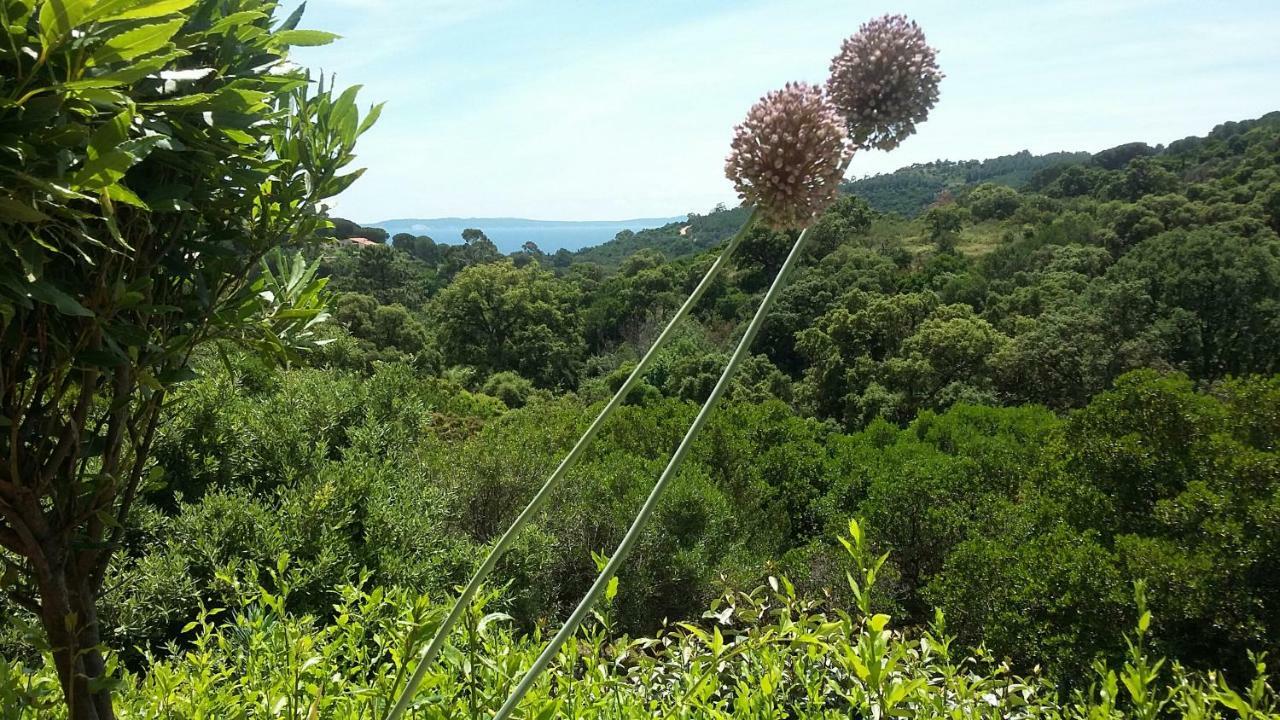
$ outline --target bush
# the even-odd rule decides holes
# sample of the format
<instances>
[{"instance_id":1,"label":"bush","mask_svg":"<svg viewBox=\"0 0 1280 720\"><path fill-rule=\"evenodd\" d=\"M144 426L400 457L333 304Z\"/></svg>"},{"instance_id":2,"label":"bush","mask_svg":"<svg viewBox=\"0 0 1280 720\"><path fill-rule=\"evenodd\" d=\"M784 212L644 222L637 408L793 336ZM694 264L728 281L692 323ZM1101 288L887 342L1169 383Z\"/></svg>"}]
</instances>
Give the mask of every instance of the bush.
<instances>
[{"instance_id":1,"label":"bush","mask_svg":"<svg viewBox=\"0 0 1280 720\"><path fill-rule=\"evenodd\" d=\"M1056 720L1131 717L1276 717L1279 702L1261 658L1254 659L1250 689L1239 693L1217 675L1196 676L1151 655L1144 640L1152 621L1138 586L1137 629L1125 639L1124 660L1094 667L1088 687L1067 696L1057 690L1051 674L1019 676L984 652L968 654L955 647L942 613L922 632L909 634L890 627L891 618L871 605L877 567L857 526L851 524L849 586L856 600L853 612L832 611L799 598L786 578L775 578L749 592L729 593L713 602L701 622L680 623L651 638L632 638L613 631L613 604L608 602L562 651L522 704L529 714L545 717L608 717L622 720L658 717L792 717L809 720L857 717L1035 717ZM265 584L235 583L234 590L249 600L236 612L200 611L186 627L191 647L171 658L154 660L147 675L125 673L120 682L120 714L131 717L266 717L270 714L351 719L381 716L395 697L411 659L444 608L424 595L359 585L338 587L331 621L287 611L297 569L285 555L264 569ZM512 679L531 663L543 641L512 629L498 593L479 596L415 702L424 717L476 717L491 714L505 698ZM55 716L60 697L50 668L0 660L0 700L22 720Z\"/></svg>"},{"instance_id":2,"label":"bush","mask_svg":"<svg viewBox=\"0 0 1280 720\"><path fill-rule=\"evenodd\" d=\"M535 390L532 383L514 372L504 371L490 376L482 387L482 392L501 401L509 408L517 408L522 407L529 401Z\"/></svg>"}]
</instances>

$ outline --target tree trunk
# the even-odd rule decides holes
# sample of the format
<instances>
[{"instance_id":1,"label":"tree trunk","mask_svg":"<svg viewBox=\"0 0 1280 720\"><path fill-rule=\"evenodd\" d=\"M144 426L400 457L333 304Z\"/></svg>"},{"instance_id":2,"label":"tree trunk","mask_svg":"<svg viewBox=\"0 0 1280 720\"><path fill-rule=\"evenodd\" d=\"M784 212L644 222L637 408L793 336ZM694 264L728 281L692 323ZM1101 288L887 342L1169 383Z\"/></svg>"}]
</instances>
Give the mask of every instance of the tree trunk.
<instances>
[{"instance_id":1,"label":"tree trunk","mask_svg":"<svg viewBox=\"0 0 1280 720\"><path fill-rule=\"evenodd\" d=\"M100 646L100 633L93 592L86 573L81 572L72 554L65 551L45 554L50 560L48 573L38 579L41 607L41 621L49 641L57 673L67 703L69 720L115 720L110 693L106 688L92 689L92 684L103 679L106 669Z\"/></svg>"}]
</instances>

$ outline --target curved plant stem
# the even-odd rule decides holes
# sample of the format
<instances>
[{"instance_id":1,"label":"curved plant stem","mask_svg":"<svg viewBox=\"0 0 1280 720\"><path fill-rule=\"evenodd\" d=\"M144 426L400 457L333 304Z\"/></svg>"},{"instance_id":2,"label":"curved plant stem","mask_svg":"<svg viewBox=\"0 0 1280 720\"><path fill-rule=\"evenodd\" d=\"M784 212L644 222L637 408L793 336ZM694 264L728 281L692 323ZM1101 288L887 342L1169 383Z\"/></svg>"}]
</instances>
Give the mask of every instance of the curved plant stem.
<instances>
[{"instance_id":1,"label":"curved plant stem","mask_svg":"<svg viewBox=\"0 0 1280 720\"><path fill-rule=\"evenodd\" d=\"M810 229L806 228L799 236L735 349L719 379L624 537L595 582L560 630L538 657L510 696L494 717L494 720L506 720L539 677L567 639L572 636L626 558L647 523L664 491L676 474L685 456L731 381L763 323L772 305L787 282L788 275L800 257Z\"/></svg>"},{"instance_id":2,"label":"curved plant stem","mask_svg":"<svg viewBox=\"0 0 1280 720\"><path fill-rule=\"evenodd\" d=\"M705 293L757 219L758 213L753 209L740 230L733 236L689 297L677 311L622 385L525 508L494 546L456 600L418 661L418 665L385 720L398 720L406 710L431 664L438 655L451 631L463 614L483 583L519 532L541 508L567 472L590 445L603 425L642 377L675 328Z\"/></svg>"}]
</instances>

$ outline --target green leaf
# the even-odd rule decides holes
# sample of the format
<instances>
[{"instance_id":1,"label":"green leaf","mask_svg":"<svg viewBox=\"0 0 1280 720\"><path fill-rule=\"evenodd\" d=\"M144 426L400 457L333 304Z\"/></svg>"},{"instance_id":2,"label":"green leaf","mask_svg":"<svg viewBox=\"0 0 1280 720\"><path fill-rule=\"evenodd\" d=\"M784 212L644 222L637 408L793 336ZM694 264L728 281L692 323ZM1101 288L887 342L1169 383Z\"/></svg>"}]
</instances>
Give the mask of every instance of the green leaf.
<instances>
[{"instance_id":1,"label":"green leaf","mask_svg":"<svg viewBox=\"0 0 1280 720\"><path fill-rule=\"evenodd\" d=\"M136 162L136 158L128 152L116 150L88 161L71 179L73 186L82 190L96 190L104 188L122 179L129 168Z\"/></svg>"},{"instance_id":2,"label":"green leaf","mask_svg":"<svg viewBox=\"0 0 1280 720\"><path fill-rule=\"evenodd\" d=\"M71 296L45 281L41 280L24 286L27 293L32 299L55 306L59 312L67 315L83 317L93 317L93 313L84 307Z\"/></svg>"},{"instance_id":3,"label":"green leaf","mask_svg":"<svg viewBox=\"0 0 1280 720\"><path fill-rule=\"evenodd\" d=\"M558 715L562 704L562 700L555 699L540 709L534 720L551 720Z\"/></svg>"},{"instance_id":4,"label":"green leaf","mask_svg":"<svg viewBox=\"0 0 1280 720\"><path fill-rule=\"evenodd\" d=\"M356 134L362 134L372 127L379 119L385 103L377 103L371 107L369 112L360 124Z\"/></svg>"},{"instance_id":5,"label":"green leaf","mask_svg":"<svg viewBox=\"0 0 1280 720\"><path fill-rule=\"evenodd\" d=\"M129 98L123 93L104 87L85 87L85 88L69 92L69 94L101 107L112 108L124 106L129 103Z\"/></svg>"},{"instance_id":6,"label":"green leaf","mask_svg":"<svg viewBox=\"0 0 1280 720\"><path fill-rule=\"evenodd\" d=\"M116 87L124 83L118 80L102 77L79 80L63 83L57 87L67 91L73 93L86 89L92 89Z\"/></svg>"},{"instance_id":7,"label":"green leaf","mask_svg":"<svg viewBox=\"0 0 1280 720\"><path fill-rule=\"evenodd\" d=\"M84 19L89 6L89 0L46 0L39 11L39 20L41 41L45 54L61 44Z\"/></svg>"},{"instance_id":8,"label":"green leaf","mask_svg":"<svg viewBox=\"0 0 1280 720\"><path fill-rule=\"evenodd\" d=\"M87 148L87 155L90 160L100 157L116 149L128 136L128 131L134 116L132 110L125 110L118 114L98 128L90 137Z\"/></svg>"},{"instance_id":9,"label":"green leaf","mask_svg":"<svg viewBox=\"0 0 1280 720\"><path fill-rule=\"evenodd\" d=\"M328 189L331 195L337 195L345 190L360 177L364 174L366 168L362 168L351 173L334 178Z\"/></svg>"},{"instance_id":10,"label":"green leaf","mask_svg":"<svg viewBox=\"0 0 1280 720\"><path fill-rule=\"evenodd\" d=\"M51 194L55 197L62 200L93 200L91 196L80 193L60 185L46 181L19 171L14 171L12 175Z\"/></svg>"},{"instance_id":11,"label":"green leaf","mask_svg":"<svg viewBox=\"0 0 1280 720\"><path fill-rule=\"evenodd\" d=\"M195 0L116 0L112 2L105 2L93 11L93 18L104 22L155 18L175 14L191 6Z\"/></svg>"},{"instance_id":12,"label":"green leaf","mask_svg":"<svg viewBox=\"0 0 1280 720\"><path fill-rule=\"evenodd\" d=\"M215 96L210 93L198 93L166 100L162 100L139 103L141 106L158 109L179 108L207 105Z\"/></svg>"},{"instance_id":13,"label":"green leaf","mask_svg":"<svg viewBox=\"0 0 1280 720\"><path fill-rule=\"evenodd\" d=\"M100 76L93 80L97 82L110 82L118 84L129 84L148 76L159 72L175 60L188 54L177 50L154 56L116 71Z\"/></svg>"},{"instance_id":14,"label":"green leaf","mask_svg":"<svg viewBox=\"0 0 1280 720\"><path fill-rule=\"evenodd\" d=\"M33 12L37 4L37 0L8 0L7 5L7 21L13 26L18 29L13 34L25 37L26 33L25 25Z\"/></svg>"},{"instance_id":15,"label":"green leaf","mask_svg":"<svg viewBox=\"0 0 1280 720\"><path fill-rule=\"evenodd\" d=\"M208 34L219 35L225 34L227 30L239 27L267 17L264 13L257 11L240 11L228 15L212 25L207 32Z\"/></svg>"},{"instance_id":16,"label":"green leaf","mask_svg":"<svg viewBox=\"0 0 1280 720\"><path fill-rule=\"evenodd\" d=\"M33 207L10 197L0 196L0 223L22 222L27 223L44 221L49 219L47 215Z\"/></svg>"},{"instance_id":17,"label":"green leaf","mask_svg":"<svg viewBox=\"0 0 1280 720\"><path fill-rule=\"evenodd\" d=\"M112 200L130 205L144 210L149 209L146 203L139 198L133 191L123 185L118 184L114 184L105 189Z\"/></svg>"},{"instance_id":18,"label":"green leaf","mask_svg":"<svg viewBox=\"0 0 1280 720\"><path fill-rule=\"evenodd\" d=\"M100 190L118 182L133 165L148 155L155 146L167 139L163 136L155 135L142 138L128 139L127 134L133 116L130 110L119 114L98 129L90 139L87 151L87 160L81 168L72 178L73 185L79 189ZM136 205L142 202L126 190L118 199Z\"/></svg>"},{"instance_id":19,"label":"green leaf","mask_svg":"<svg viewBox=\"0 0 1280 720\"><path fill-rule=\"evenodd\" d=\"M341 37L337 34L316 30L303 30L292 29L279 31L272 36L272 42L277 46L319 46L326 45Z\"/></svg>"},{"instance_id":20,"label":"green leaf","mask_svg":"<svg viewBox=\"0 0 1280 720\"><path fill-rule=\"evenodd\" d=\"M228 87L218 91L210 100L210 106L217 110L244 113L252 113L266 106L271 97L269 93L259 91Z\"/></svg>"},{"instance_id":21,"label":"green leaf","mask_svg":"<svg viewBox=\"0 0 1280 720\"><path fill-rule=\"evenodd\" d=\"M48 246L41 242L18 243L14 249L22 266L23 271L28 282L36 282L43 274L43 267L48 259L42 249Z\"/></svg>"},{"instance_id":22,"label":"green leaf","mask_svg":"<svg viewBox=\"0 0 1280 720\"><path fill-rule=\"evenodd\" d=\"M257 142L256 138L248 133L234 128L220 128L219 131L226 137L236 143L242 145L251 145Z\"/></svg>"},{"instance_id":23,"label":"green leaf","mask_svg":"<svg viewBox=\"0 0 1280 720\"><path fill-rule=\"evenodd\" d=\"M129 61L160 50L166 46L183 25L184 21L179 19L168 22L144 25L121 33L108 39L92 57L89 64L98 65L114 62Z\"/></svg>"},{"instance_id":24,"label":"green leaf","mask_svg":"<svg viewBox=\"0 0 1280 720\"><path fill-rule=\"evenodd\" d=\"M493 612L484 616L477 624L476 629L478 633L483 633L488 626L494 622L509 622L514 620L513 616L505 613L497 612Z\"/></svg>"},{"instance_id":25,"label":"green leaf","mask_svg":"<svg viewBox=\"0 0 1280 720\"><path fill-rule=\"evenodd\" d=\"M305 11L306 5L305 0L285 19L278 29L280 31L287 31L295 29L299 23Z\"/></svg>"}]
</instances>

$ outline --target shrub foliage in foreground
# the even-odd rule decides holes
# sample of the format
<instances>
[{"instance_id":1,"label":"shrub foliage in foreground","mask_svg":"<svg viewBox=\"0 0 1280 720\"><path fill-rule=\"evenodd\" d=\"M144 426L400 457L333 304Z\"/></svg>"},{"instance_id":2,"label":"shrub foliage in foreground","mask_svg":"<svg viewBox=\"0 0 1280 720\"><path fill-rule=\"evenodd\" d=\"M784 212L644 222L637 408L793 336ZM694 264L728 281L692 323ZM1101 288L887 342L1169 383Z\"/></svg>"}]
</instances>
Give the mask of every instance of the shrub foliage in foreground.
<instances>
[{"instance_id":1,"label":"shrub foliage in foreground","mask_svg":"<svg viewBox=\"0 0 1280 720\"><path fill-rule=\"evenodd\" d=\"M904 429L880 422L850 435L796 414L778 400L757 403L745 387L714 417L621 579L615 627L632 635L651 635L664 621L695 617L725 586L745 591L766 574L790 576L800 594L846 604L844 552L833 540L850 516L863 517L870 542L892 554L881 575L879 607L903 626L923 626L940 607L960 644L986 646L1022 674L1039 664L1070 687L1086 687L1090 663L1099 653L1116 662L1126 649L1116 629L1127 624L1134 581L1145 580L1156 617L1147 640L1154 651L1198 670L1223 669L1237 683L1251 674L1245 651L1279 653L1277 502L1280 378L1245 378L1199 390L1185 377L1141 372L1127 375L1083 409L1062 418L1041 407L954 407L943 414L924 413ZM232 373L215 367L187 385L155 442L164 486L146 494L106 581L104 640L133 671L144 668L139 648L161 655L202 605L241 608L219 575L239 577L287 552L298 571L288 610L330 617L331 591L370 572L369 585L439 592L465 580L478 555L508 523L590 416L590 405L572 397L548 398L539 390L517 411L444 378L422 377L410 366L386 364L368 377L312 367L273 372L245 360ZM496 576L509 585L503 604L521 630L561 619L594 573L590 555L616 543L694 410L688 403L658 396L623 408L525 542L508 555ZM6 630L0 637L0 654L33 660L30 645Z\"/></svg>"},{"instance_id":2,"label":"shrub foliage in foreground","mask_svg":"<svg viewBox=\"0 0 1280 720\"><path fill-rule=\"evenodd\" d=\"M699 623L679 623L645 639L614 634L608 606L562 650L553 669L524 704L527 718L847 718L851 717L1154 718L1159 716L1277 718L1280 710L1262 658L1254 658L1256 676L1245 688L1233 689L1218 674L1194 675L1149 655L1143 643L1151 621L1141 583L1137 587L1138 617L1125 660L1114 665L1097 662L1089 688L1064 697L1041 676L1019 677L981 649L967 655L953 647L940 612L929 630L913 636L890 628L890 616L874 612L869 593L885 557L870 558L860 526L851 522L848 547L858 570L848 578L857 608L853 613L825 611L799 597L786 579L717 600ZM285 611L295 569L284 555L263 585L239 586L253 600L228 620L211 608L186 627L192 638L190 650L151 665L145 677L125 673L118 703L123 716L141 718L363 718L379 716L404 679L405 660L439 619L442 608L407 591L340 587L331 623ZM410 718L482 717L492 712L541 647L538 637L513 632L508 614L486 610L498 597L491 593L474 604L466 620L416 698ZM18 663L0 664L0 705L19 709L18 719L61 717L59 685L48 668L32 672Z\"/></svg>"}]
</instances>

